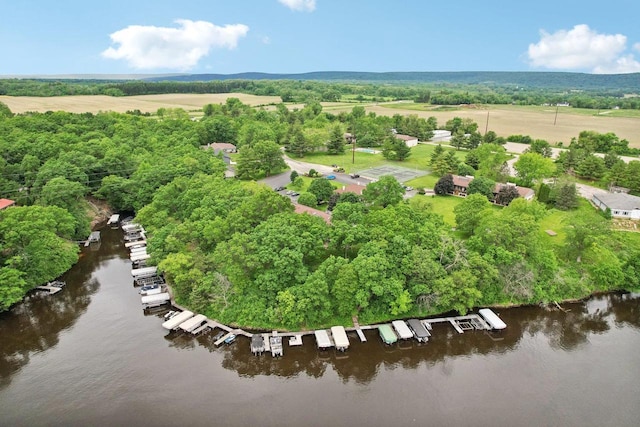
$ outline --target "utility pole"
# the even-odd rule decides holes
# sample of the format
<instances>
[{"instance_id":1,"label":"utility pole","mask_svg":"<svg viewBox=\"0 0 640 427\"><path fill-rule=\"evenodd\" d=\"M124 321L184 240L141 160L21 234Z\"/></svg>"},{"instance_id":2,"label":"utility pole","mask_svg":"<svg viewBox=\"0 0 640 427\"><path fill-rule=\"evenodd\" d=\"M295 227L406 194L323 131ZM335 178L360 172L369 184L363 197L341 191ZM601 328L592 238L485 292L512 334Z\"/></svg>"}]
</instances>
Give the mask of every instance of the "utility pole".
<instances>
[{"instance_id":1,"label":"utility pole","mask_svg":"<svg viewBox=\"0 0 640 427\"><path fill-rule=\"evenodd\" d=\"M556 109L554 121L554 126L556 125L558 113L559 107L558 102L556 105Z\"/></svg>"}]
</instances>

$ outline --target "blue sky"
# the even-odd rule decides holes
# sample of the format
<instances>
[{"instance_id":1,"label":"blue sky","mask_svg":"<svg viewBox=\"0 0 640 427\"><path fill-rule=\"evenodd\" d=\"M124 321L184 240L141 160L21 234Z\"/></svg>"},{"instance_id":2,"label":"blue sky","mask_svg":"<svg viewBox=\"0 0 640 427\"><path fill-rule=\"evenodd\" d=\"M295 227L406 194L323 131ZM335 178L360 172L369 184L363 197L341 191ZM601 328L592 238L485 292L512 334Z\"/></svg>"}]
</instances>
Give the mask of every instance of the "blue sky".
<instances>
[{"instance_id":1,"label":"blue sky","mask_svg":"<svg viewBox=\"0 0 640 427\"><path fill-rule=\"evenodd\" d=\"M25 0L0 0L0 75L84 74L231 73L252 71L282 73L319 71L572 71L595 73L640 72L640 0L582 1L564 0L523 2L511 0L466 1L393 0L172 0L112 0L97 2L71 0L47 1Z\"/></svg>"}]
</instances>

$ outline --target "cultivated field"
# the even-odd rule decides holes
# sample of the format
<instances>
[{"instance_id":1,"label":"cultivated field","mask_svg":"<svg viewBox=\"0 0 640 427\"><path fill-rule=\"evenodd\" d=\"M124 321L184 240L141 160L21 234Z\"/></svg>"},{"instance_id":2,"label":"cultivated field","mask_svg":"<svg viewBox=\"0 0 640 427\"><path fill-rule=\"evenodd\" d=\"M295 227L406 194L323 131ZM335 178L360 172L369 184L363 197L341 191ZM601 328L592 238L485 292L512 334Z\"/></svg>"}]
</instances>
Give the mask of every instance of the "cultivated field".
<instances>
[{"instance_id":1,"label":"cultivated field","mask_svg":"<svg viewBox=\"0 0 640 427\"><path fill-rule=\"evenodd\" d=\"M612 110L589 114L589 110L576 110L569 108L560 108L556 125L554 125L555 107L501 106L484 106L476 108L456 108L440 110L432 108L425 110L421 104L395 102L378 104L363 104L368 111L378 114L391 116L395 114L416 114L421 117L435 116L441 126L453 117L471 118L478 123L480 132L484 132L489 112L489 129L504 137L516 134L529 135L534 138L545 139L551 143L562 142L566 145L583 130L594 130L602 133L613 132L622 139L627 139L632 147L640 147L640 117L633 117L632 112L628 112L632 117L621 117L618 115L627 113ZM101 95L89 96L33 97L22 97L0 96L0 101L6 104L14 113L55 111L61 110L75 113L109 111L124 112L137 109L143 112L155 113L160 108L181 108L187 111L201 110L204 105L211 103L224 103L229 96L239 98L243 103L254 106L281 102L280 96L259 96L237 93L227 94L173 94L145 95L125 97L112 97ZM322 103L325 111L335 113L351 110L355 104L343 103ZM294 104L288 108L302 108L303 104Z\"/></svg>"},{"instance_id":2,"label":"cultivated field","mask_svg":"<svg viewBox=\"0 0 640 427\"><path fill-rule=\"evenodd\" d=\"M277 96L258 96L239 93L229 93L227 94L170 94L146 95L123 97L113 97L102 95L68 96L52 97L22 97L0 96L0 102L5 103L13 113L57 111L61 110L75 113L109 111L124 112L137 109L143 112L155 113L159 108L181 108L187 111L200 110L204 105L212 103L224 103L228 97L237 97L244 103L253 106L281 102L281 98Z\"/></svg>"},{"instance_id":3,"label":"cultivated field","mask_svg":"<svg viewBox=\"0 0 640 427\"><path fill-rule=\"evenodd\" d=\"M454 117L471 118L479 125L479 132L484 133L487 120L487 113L489 113L489 121L488 130L492 130L500 136L505 137L518 134L531 136L536 139L544 139L551 143L562 142L566 145L583 130L593 130L601 133L614 132L619 138L628 140L631 147L640 147L640 117L616 117L605 114L596 115L595 111L590 115L586 115L581 111L577 113L573 113L571 108L559 108L556 126L554 125L555 107L539 108L533 108L513 106L495 106L475 108L460 108L444 111L431 110L423 111L412 108L415 104L408 104L406 109L402 103L372 105L366 106L366 110L381 115L393 116L395 114L414 114L426 118L432 116L436 117L440 126ZM333 113L345 110L349 112L352 107L326 108Z\"/></svg>"}]
</instances>

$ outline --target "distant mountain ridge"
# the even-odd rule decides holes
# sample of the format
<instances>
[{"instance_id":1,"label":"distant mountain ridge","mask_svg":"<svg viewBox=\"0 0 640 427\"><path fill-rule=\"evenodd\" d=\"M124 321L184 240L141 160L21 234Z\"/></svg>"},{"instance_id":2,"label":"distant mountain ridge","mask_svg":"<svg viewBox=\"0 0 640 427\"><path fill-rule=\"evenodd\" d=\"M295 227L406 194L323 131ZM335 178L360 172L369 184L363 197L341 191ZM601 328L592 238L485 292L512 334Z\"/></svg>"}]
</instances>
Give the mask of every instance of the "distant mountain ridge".
<instances>
[{"instance_id":1,"label":"distant mountain ridge","mask_svg":"<svg viewBox=\"0 0 640 427\"><path fill-rule=\"evenodd\" d=\"M434 72L364 72L342 71L317 71L319 72L295 73L291 74L277 73L248 72L232 74L190 74L167 76L147 77L144 81L176 81L187 82L225 80L302 80L395 83L434 83L514 85L539 88L606 89L631 90L635 92L640 91L640 73L620 74L598 74L555 72L508 72L494 71Z\"/></svg>"}]
</instances>

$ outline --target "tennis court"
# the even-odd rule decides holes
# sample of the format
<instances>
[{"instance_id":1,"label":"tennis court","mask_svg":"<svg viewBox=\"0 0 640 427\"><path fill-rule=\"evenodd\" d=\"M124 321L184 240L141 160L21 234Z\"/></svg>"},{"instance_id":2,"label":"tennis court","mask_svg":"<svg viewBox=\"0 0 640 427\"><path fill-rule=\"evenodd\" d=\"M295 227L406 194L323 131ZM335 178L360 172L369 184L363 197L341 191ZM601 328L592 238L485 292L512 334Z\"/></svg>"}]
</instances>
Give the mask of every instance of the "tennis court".
<instances>
[{"instance_id":1,"label":"tennis court","mask_svg":"<svg viewBox=\"0 0 640 427\"><path fill-rule=\"evenodd\" d=\"M381 166L367 169L357 172L363 177L376 180L385 175L391 175L395 177L398 182L403 183L409 180L428 174L427 171L412 169L388 165Z\"/></svg>"}]
</instances>

